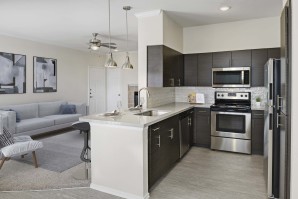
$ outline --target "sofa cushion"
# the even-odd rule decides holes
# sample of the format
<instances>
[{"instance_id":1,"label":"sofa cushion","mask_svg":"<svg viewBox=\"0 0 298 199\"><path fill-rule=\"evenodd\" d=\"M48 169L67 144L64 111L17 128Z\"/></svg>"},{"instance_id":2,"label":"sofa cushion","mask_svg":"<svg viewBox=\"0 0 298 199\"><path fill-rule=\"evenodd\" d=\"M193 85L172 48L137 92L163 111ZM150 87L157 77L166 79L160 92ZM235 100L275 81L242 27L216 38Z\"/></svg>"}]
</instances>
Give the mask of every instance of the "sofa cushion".
<instances>
[{"instance_id":1,"label":"sofa cushion","mask_svg":"<svg viewBox=\"0 0 298 199\"><path fill-rule=\"evenodd\" d=\"M54 124L54 120L41 118L33 118L31 119L21 120L20 122L16 124L16 132L19 133L23 132L30 131L47 127L53 126Z\"/></svg>"},{"instance_id":2,"label":"sofa cushion","mask_svg":"<svg viewBox=\"0 0 298 199\"><path fill-rule=\"evenodd\" d=\"M81 117L81 114L65 114L61 115L53 115L44 117L42 118L54 120L55 125L63 124L73 122L75 122L79 120L79 117Z\"/></svg>"},{"instance_id":3,"label":"sofa cushion","mask_svg":"<svg viewBox=\"0 0 298 199\"><path fill-rule=\"evenodd\" d=\"M64 104L66 105L61 105L60 108L60 114L76 114L76 106L72 104Z\"/></svg>"},{"instance_id":4,"label":"sofa cushion","mask_svg":"<svg viewBox=\"0 0 298 199\"><path fill-rule=\"evenodd\" d=\"M40 103L38 104L39 110L39 117L43 117L52 115L56 115L59 114L60 110L60 106L63 104L67 104L67 102L65 101L58 101L54 102L48 102Z\"/></svg>"},{"instance_id":5,"label":"sofa cushion","mask_svg":"<svg viewBox=\"0 0 298 199\"><path fill-rule=\"evenodd\" d=\"M0 107L0 109L4 110L8 110L11 109L18 113L19 116L21 120L33 118L37 118L38 116L38 104L36 103L32 103L34 104L30 104L12 105L8 106Z\"/></svg>"}]
</instances>

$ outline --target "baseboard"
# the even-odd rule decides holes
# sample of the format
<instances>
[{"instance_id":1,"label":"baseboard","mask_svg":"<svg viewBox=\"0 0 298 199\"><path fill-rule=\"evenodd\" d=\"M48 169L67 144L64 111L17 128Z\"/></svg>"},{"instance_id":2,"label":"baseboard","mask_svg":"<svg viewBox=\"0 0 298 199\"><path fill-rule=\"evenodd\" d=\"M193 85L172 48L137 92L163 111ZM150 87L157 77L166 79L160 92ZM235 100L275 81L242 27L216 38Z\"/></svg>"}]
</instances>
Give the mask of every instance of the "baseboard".
<instances>
[{"instance_id":1,"label":"baseboard","mask_svg":"<svg viewBox=\"0 0 298 199\"><path fill-rule=\"evenodd\" d=\"M124 192L110 188L102 186L96 185L92 183L90 184L90 188L95 190L110 194L116 196L128 199L149 199L150 197L148 192L145 196L139 196L132 194Z\"/></svg>"}]
</instances>

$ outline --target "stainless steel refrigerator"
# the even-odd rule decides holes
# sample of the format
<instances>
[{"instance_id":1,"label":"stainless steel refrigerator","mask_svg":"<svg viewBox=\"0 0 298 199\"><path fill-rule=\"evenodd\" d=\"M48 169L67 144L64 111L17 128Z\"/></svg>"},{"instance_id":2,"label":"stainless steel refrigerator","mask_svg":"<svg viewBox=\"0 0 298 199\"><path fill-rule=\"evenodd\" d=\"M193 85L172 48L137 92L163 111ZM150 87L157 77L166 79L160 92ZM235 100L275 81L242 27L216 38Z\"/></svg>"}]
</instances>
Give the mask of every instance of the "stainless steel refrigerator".
<instances>
[{"instance_id":1,"label":"stainless steel refrigerator","mask_svg":"<svg viewBox=\"0 0 298 199\"><path fill-rule=\"evenodd\" d=\"M264 172L266 176L267 184L267 188L268 198L279 198L279 183L280 153L280 128L279 124L280 106L280 87L281 83L280 78L280 59L269 59L265 66L265 84L267 99L265 108L264 135L264 157L265 162L264 166L265 170Z\"/></svg>"},{"instance_id":2,"label":"stainless steel refrigerator","mask_svg":"<svg viewBox=\"0 0 298 199\"><path fill-rule=\"evenodd\" d=\"M270 59L265 66L265 85L267 97L265 112L264 147L264 160L265 158L264 171L265 177L267 184L267 188L268 198L289 199L290 187L289 183L290 181L290 150L291 138L290 134L291 102L290 94L291 90L291 45L291 10L290 1L288 1L282 12L281 19L281 59Z\"/></svg>"}]
</instances>

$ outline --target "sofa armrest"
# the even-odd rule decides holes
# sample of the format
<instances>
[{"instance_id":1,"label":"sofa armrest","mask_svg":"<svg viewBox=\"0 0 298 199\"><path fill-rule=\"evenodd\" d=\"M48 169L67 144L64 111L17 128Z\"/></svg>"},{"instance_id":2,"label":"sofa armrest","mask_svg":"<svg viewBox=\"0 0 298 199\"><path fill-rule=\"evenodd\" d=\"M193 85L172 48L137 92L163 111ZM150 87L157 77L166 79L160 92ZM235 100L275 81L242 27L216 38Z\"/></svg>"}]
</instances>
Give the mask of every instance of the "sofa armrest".
<instances>
[{"instance_id":1,"label":"sofa armrest","mask_svg":"<svg viewBox=\"0 0 298 199\"><path fill-rule=\"evenodd\" d=\"M2 117L3 125L5 127L9 130L11 134L15 134L16 130L16 112L12 111L4 111L0 110L0 113Z\"/></svg>"},{"instance_id":2,"label":"sofa armrest","mask_svg":"<svg viewBox=\"0 0 298 199\"><path fill-rule=\"evenodd\" d=\"M76 107L76 111L77 113L83 115L81 116L86 116L87 114L87 107L85 103L76 103L70 102L67 104L74 104Z\"/></svg>"}]
</instances>

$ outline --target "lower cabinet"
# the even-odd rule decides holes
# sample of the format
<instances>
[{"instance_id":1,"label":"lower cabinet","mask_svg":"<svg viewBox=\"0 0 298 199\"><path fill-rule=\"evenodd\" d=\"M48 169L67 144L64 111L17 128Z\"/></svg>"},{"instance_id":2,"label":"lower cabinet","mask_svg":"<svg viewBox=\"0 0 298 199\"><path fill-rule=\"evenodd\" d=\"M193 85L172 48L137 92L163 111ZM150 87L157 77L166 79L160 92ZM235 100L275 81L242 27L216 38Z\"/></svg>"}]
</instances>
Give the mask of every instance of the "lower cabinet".
<instances>
[{"instance_id":1,"label":"lower cabinet","mask_svg":"<svg viewBox=\"0 0 298 199\"><path fill-rule=\"evenodd\" d=\"M194 139L194 145L202 147L210 148L211 142L211 133L210 114L210 108L195 108L195 129L194 136L193 141Z\"/></svg>"},{"instance_id":2,"label":"lower cabinet","mask_svg":"<svg viewBox=\"0 0 298 199\"><path fill-rule=\"evenodd\" d=\"M179 134L179 116L175 116L157 123L150 126L148 131L149 149L149 190L152 186L157 180L171 168L174 163L178 160L180 155Z\"/></svg>"},{"instance_id":3,"label":"lower cabinet","mask_svg":"<svg viewBox=\"0 0 298 199\"><path fill-rule=\"evenodd\" d=\"M252 130L251 128L252 136L252 154L254 154L263 155L264 153L264 115L264 111L260 110L253 110L252 113Z\"/></svg>"}]
</instances>

